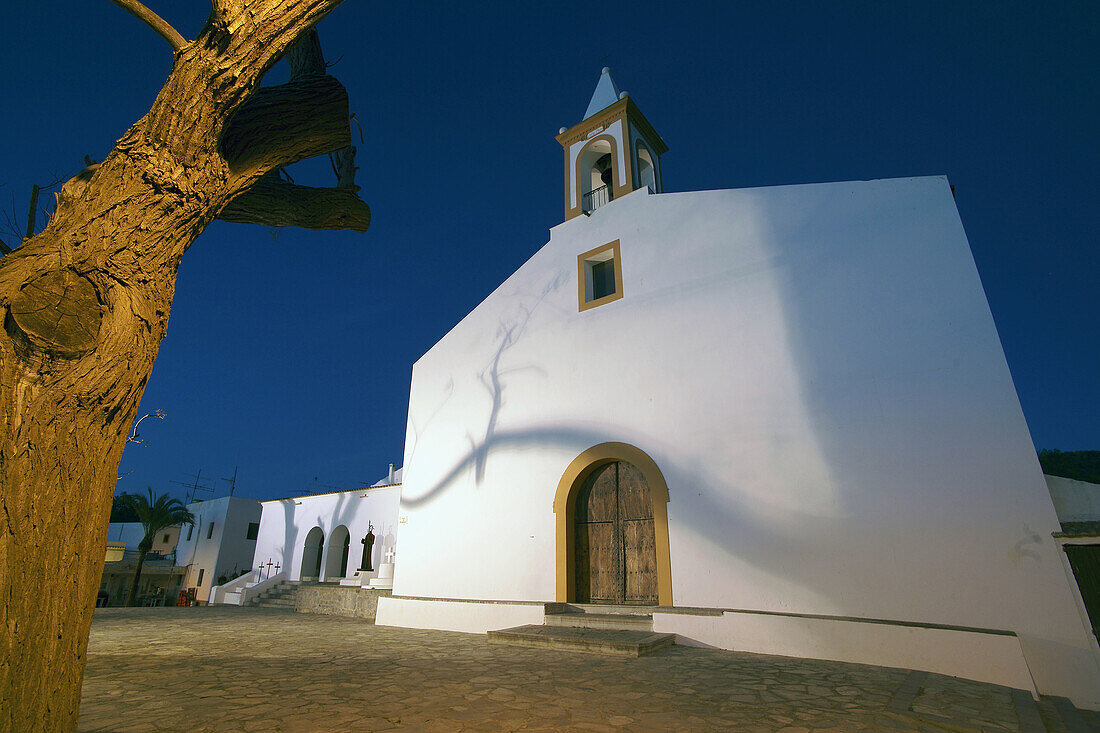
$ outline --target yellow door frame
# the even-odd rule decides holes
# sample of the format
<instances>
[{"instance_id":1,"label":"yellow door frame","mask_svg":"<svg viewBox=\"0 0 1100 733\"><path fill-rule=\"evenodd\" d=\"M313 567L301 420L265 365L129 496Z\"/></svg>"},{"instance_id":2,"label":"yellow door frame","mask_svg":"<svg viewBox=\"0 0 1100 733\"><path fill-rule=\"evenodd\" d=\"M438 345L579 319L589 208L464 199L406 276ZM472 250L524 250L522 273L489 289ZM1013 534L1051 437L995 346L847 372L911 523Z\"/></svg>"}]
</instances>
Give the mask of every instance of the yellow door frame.
<instances>
[{"instance_id":1,"label":"yellow door frame","mask_svg":"<svg viewBox=\"0 0 1100 733\"><path fill-rule=\"evenodd\" d=\"M612 462L624 461L632 464L642 471L651 492L653 508L658 589L658 601L661 606L673 606L667 510L669 495L667 484L657 465L645 452L634 446L625 443L607 442L591 447L580 454L569 464L559 482L553 503L556 531L556 601L561 602L575 602L575 555L574 542L575 498L579 488L595 469Z\"/></svg>"}]
</instances>

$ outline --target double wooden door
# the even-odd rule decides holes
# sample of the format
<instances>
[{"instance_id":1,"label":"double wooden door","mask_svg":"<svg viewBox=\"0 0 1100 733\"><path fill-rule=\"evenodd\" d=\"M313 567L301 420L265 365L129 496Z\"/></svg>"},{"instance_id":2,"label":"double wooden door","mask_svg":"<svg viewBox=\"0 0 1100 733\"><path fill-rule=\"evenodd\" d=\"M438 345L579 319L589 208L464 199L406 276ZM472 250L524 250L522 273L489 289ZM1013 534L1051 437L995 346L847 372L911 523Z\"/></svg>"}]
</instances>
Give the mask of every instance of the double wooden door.
<instances>
[{"instance_id":1,"label":"double wooden door","mask_svg":"<svg viewBox=\"0 0 1100 733\"><path fill-rule=\"evenodd\" d=\"M575 597L577 602L623 604L656 605L658 601L653 505L649 487L641 471L628 462L615 462L597 468L578 491L575 507Z\"/></svg>"}]
</instances>

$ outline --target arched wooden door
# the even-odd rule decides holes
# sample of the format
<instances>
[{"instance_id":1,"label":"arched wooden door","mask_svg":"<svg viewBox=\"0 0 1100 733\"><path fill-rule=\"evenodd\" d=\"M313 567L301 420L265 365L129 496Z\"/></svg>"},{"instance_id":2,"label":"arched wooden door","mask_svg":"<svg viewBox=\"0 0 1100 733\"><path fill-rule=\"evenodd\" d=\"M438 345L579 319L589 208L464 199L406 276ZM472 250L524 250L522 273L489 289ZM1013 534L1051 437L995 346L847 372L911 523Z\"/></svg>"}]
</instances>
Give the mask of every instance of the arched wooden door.
<instances>
[{"instance_id":1,"label":"arched wooden door","mask_svg":"<svg viewBox=\"0 0 1100 733\"><path fill-rule=\"evenodd\" d=\"M577 493L575 508L575 597L578 602L619 604L657 605L658 591L653 508L651 492L643 474L637 467L627 462L617 461L600 466L588 478Z\"/></svg>"}]
</instances>

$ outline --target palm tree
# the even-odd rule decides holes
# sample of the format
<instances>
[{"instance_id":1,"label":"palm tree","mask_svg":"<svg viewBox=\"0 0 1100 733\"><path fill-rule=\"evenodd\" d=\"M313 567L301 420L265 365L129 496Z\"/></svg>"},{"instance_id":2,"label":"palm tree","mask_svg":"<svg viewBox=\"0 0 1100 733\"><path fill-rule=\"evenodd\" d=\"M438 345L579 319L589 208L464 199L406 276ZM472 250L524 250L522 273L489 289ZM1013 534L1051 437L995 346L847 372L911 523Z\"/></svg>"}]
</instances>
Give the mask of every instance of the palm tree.
<instances>
[{"instance_id":1,"label":"palm tree","mask_svg":"<svg viewBox=\"0 0 1100 733\"><path fill-rule=\"evenodd\" d=\"M134 579L125 606L134 605L144 560L151 548L156 534L166 528L178 524L194 524L195 519L192 513L177 499L161 494L154 497L153 490L148 487L148 498L138 494L124 494L121 498L135 511L146 533L138 546L139 552Z\"/></svg>"}]
</instances>

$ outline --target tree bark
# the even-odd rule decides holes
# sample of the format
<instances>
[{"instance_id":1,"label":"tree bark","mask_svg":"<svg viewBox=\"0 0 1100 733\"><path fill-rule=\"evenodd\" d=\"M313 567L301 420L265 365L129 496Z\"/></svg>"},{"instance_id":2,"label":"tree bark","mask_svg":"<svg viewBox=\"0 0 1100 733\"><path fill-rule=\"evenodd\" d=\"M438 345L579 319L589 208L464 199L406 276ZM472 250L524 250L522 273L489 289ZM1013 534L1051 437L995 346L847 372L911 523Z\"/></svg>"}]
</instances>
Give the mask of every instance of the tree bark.
<instances>
[{"instance_id":1,"label":"tree bark","mask_svg":"<svg viewBox=\"0 0 1100 733\"><path fill-rule=\"evenodd\" d=\"M321 122L322 133L301 122L305 106L286 105L289 124L308 138L307 144L285 138L256 141L258 154L236 141L232 161L221 154L232 121L255 97L259 81L275 61L342 0L214 0L211 17L197 38L175 53L172 71L147 115L132 126L102 163L90 167L63 187L47 229L0 259L0 547L0 731L75 731L89 628L103 564L108 519L119 460L168 321L179 260L196 237L232 201L269 171L315 151L325 152L349 145L348 135Z\"/></svg>"},{"instance_id":2,"label":"tree bark","mask_svg":"<svg viewBox=\"0 0 1100 733\"><path fill-rule=\"evenodd\" d=\"M221 153L233 170L248 170L286 165L303 159L335 150L338 142L350 140L350 117L347 94L340 82L331 76L321 74L302 77L281 85L259 89L235 114L222 139Z\"/></svg>"},{"instance_id":3,"label":"tree bark","mask_svg":"<svg viewBox=\"0 0 1100 733\"><path fill-rule=\"evenodd\" d=\"M279 226L293 226L319 230L348 229L365 233L370 223L370 210L368 205L359 199L352 188L315 188L296 185L280 179L274 174L268 174L251 188L237 197L224 208L219 216L223 221Z\"/></svg>"}]
</instances>

